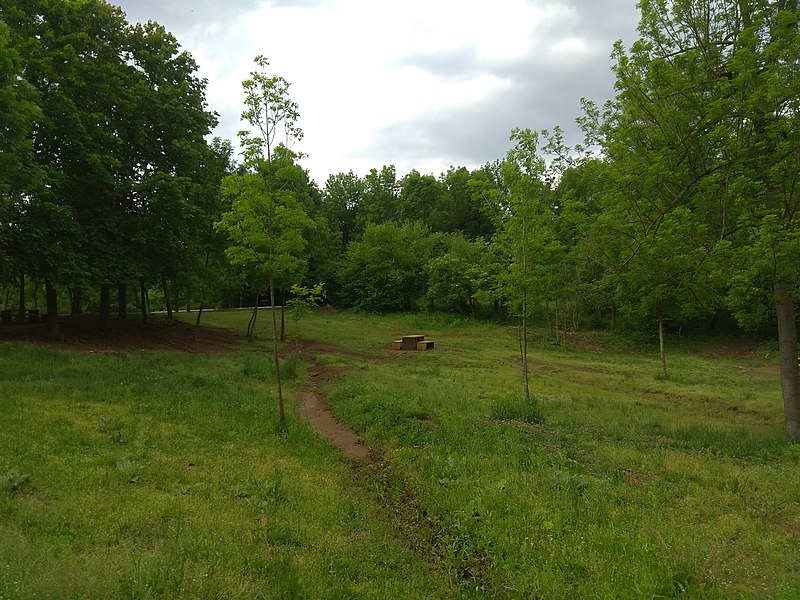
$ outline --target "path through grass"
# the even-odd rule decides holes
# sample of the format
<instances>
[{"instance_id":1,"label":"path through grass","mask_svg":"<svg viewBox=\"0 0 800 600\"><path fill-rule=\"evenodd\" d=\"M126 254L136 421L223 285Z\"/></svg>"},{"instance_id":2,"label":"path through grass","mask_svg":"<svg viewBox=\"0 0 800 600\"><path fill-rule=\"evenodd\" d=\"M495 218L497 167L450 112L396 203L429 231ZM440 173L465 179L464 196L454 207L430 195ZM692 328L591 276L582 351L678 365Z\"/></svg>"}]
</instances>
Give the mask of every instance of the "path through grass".
<instances>
[{"instance_id":1,"label":"path through grass","mask_svg":"<svg viewBox=\"0 0 800 600\"><path fill-rule=\"evenodd\" d=\"M228 354L209 356L134 351L115 354L74 354L6 344L0 350L0 598L65 597L170 598L174 597L445 598L800 598L800 448L784 442L778 377L773 364L739 357L707 358L682 349L671 357L671 379L659 379L657 351L614 342L612 351L557 350L540 331L532 337L534 407L520 403L515 328L432 315L381 317L320 313L299 321L299 336L372 356L339 379L320 385L335 412L386 460L380 465L357 471L292 415L287 434L277 431L270 367L258 344ZM434 352L391 352L390 341L413 331L437 340ZM206 323L243 332L248 314L238 311L206 314ZM293 407L304 376L303 363L292 359L289 398ZM331 366L353 365L353 356L329 351L322 359ZM293 322L284 352L292 354Z\"/></svg>"}]
</instances>

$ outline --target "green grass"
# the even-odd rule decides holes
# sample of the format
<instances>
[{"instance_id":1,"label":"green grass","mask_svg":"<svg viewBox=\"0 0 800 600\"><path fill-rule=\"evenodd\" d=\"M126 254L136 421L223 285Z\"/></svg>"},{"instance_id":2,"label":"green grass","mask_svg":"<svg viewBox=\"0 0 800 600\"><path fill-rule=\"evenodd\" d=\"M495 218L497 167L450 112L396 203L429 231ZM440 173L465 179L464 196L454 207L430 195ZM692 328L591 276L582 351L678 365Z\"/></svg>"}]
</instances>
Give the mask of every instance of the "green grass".
<instances>
[{"instance_id":1,"label":"green grass","mask_svg":"<svg viewBox=\"0 0 800 600\"><path fill-rule=\"evenodd\" d=\"M0 598L361 598L449 596L445 578L400 543L370 494L354 484L352 469L290 413L288 433L278 429L271 360L255 349L221 356L200 356L158 352L134 352L116 355L66 353L20 345L0 344L0 559ZM287 391L293 407L297 377Z\"/></svg>"},{"instance_id":2,"label":"green grass","mask_svg":"<svg viewBox=\"0 0 800 600\"><path fill-rule=\"evenodd\" d=\"M286 362L290 421L287 433L278 430L273 392L274 367L258 344L220 357L137 352L119 355L71 354L8 344L0 346L0 398L0 479L0 598L64 597L401 598L796 598L800 596L800 449L785 442L779 384L773 356L712 358L694 354L690 340L669 355L670 378L660 379L657 350L606 332L592 337L594 351L558 349L541 330L531 335L532 405L522 402L515 328L438 315L365 316L346 313L319 313L300 320L298 335L343 349L324 353L319 362L331 367L359 367L324 385L335 413L385 458L381 464L356 471L298 421L292 408L307 369L297 358ZM392 352L389 343L406 333L424 333L438 348L432 352ZM249 312L235 311L204 314L204 323L244 333Z\"/></svg>"}]
</instances>

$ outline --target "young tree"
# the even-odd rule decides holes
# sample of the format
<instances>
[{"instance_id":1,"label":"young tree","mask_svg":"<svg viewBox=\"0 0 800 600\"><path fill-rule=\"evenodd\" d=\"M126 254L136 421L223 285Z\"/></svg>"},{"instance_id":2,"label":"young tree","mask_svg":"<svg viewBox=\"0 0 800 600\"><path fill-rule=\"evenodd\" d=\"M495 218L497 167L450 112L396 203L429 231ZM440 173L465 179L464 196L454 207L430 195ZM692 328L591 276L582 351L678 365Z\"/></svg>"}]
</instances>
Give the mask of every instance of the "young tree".
<instances>
[{"instance_id":1,"label":"young tree","mask_svg":"<svg viewBox=\"0 0 800 600\"><path fill-rule=\"evenodd\" d=\"M251 72L251 77L243 82L246 109L241 116L252 128L238 133L243 147L244 171L225 178L222 186L223 194L232 201L232 210L224 214L217 226L228 234L231 244L226 252L232 263L246 268L268 285L272 309L273 353L276 377L280 425L285 428L285 418L278 350L279 337L275 301L276 282L286 282L300 273L305 264L303 231L311 222L292 187L283 185L289 177L282 169L300 168L285 162L286 147L278 142L278 135L282 134L287 145L302 136L302 131L295 125L299 116L297 104L288 96L289 84L283 77L267 75L268 60L261 55L255 58L258 70Z\"/></svg>"},{"instance_id":2,"label":"young tree","mask_svg":"<svg viewBox=\"0 0 800 600\"><path fill-rule=\"evenodd\" d=\"M545 300L553 280L553 268L561 249L553 228L553 216L550 201L550 175L547 164L539 147L539 133L528 129L515 129L510 138L516 145L509 152L502 166L502 177L509 191L504 208L496 213L498 220L495 239L508 258L508 268L501 275L499 287L510 302L511 308L520 319L519 334L520 357L523 380L523 396L526 401L530 401L528 354L528 324L530 316L537 305Z\"/></svg>"}]
</instances>

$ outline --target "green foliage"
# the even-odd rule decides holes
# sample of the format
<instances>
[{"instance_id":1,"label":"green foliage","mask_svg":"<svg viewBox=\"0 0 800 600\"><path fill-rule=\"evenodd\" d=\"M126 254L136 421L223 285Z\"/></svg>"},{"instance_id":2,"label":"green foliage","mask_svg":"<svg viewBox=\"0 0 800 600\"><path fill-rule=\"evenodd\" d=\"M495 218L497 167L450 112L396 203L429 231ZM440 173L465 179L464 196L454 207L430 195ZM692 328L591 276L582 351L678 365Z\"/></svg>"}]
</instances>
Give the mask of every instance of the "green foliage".
<instances>
[{"instance_id":1,"label":"green foliage","mask_svg":"<svg viewBox=\"0 0 800 600\"><path fill-rule=\"evenodd\" d=\"M253 275L262 287L270 278L281 279L295 276L303 269L305 242L302 229L311 222L293 192L286 190L273 191L269 189L263 173L240 173L228 176L223 182L222 193L231 201L232 209L223 215L216 227L228 235L231 243L226 253L232 264L240 266Z\"/></svg>"},{"instance_id":2,"label":"green foliage","mask_svg":"<svg viewBox=\"0 0 800 600\"><path fill-rule=\"evenodd\" d=\"M290 308L290 313L292 318L295 322L295 327L296 331L300 320L309 314L318 306L322 299L323 295L323 284L319 283L314 286L310 287L301 286L297 284L293 285L290 291L293 296L287 303Z\"/></svg>"},{"instance_id":3,"label":"green foliage","mask_svg":"<svg viewBox=\"0 0 800 600\"><path fill-rule=\"evenodd\" d=\"M200 218L200 184L208 148L205 137L215 123L215 116L205 108L205 81L196 76L197 65L162 26L155 23L130 25L120 9L98 0L60 2L44 0L30 3L0 2L4 23L0 26L0 127L5 133L0 148L0 212L2 216L0 277L6 280L23 272L52 286L77 287L122 283L143 278L153 283L162 276L174 279L194 267L189 251L207 231ZM13 153L3 145L6 141L14 145Z\"/></svg>"},{"instance_id":4,"label":"green foliage","mask_svg":"<svg viewBox=\"0 0 800 600\"><path fill-rule=\"evenodd\" d=\"M390 222L378 225L368 225L361 240L350 243L339 270L342 300L348 306L367 312L381 312L413 309L422 296L425 282L425 266L433 250L437 238L421 223L408 223L400 226Z\"/></svg>"},{"instance_id":5,"label":"green foliage","mask_svg":"<svg viewBox=\"0 0 800 600\"><path fill-rule=\"evenodd\" d=\"M461 234L452 234L445 239L447 252L431 258L426 265L427 285L425 296L428 305L434 309L465 313L474 311L474 305L479 296L488 289L488 247L483 241L469 242Z\"/></svg>"}]
</instances>

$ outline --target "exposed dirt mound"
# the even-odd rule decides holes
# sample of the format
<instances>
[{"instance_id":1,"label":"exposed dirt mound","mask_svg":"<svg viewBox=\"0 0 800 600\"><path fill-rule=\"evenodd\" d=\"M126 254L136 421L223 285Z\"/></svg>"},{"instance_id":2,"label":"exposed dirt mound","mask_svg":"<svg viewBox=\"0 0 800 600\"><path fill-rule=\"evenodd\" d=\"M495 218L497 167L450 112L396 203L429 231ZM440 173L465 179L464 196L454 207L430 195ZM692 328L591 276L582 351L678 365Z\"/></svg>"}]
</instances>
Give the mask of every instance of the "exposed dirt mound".
<instances>
[{"instance_id":1,"label":"exposed dirt mound","mask_svg":"<svg viewBox=\"0 0 800 600\"><path fill-rule=\"evenodd\" d=\"M133 315L125 320L111 319L109 332L101 332L98 317L89 315L61 317L59 325L60 334L57 340L51 339L48 323L0 326L0 341L22 341L67 350L94 352L108 352L139 349L176 351L191 353L220 353L232 350L242 341L242 337L227 331L200 327L195 340L193 325L169 319L162 315L148 315L148 325L142 324L141 319Z\"/></svg>"}]
</instances>

